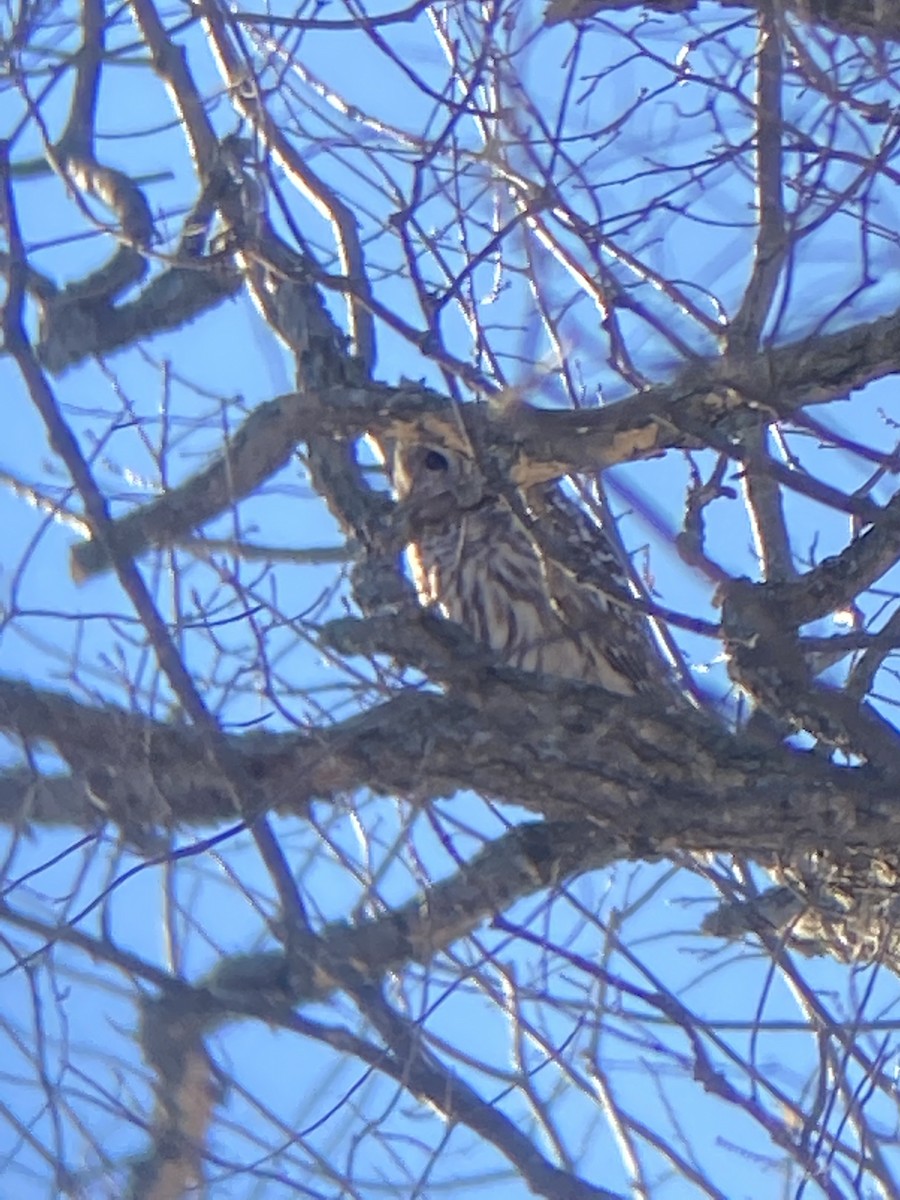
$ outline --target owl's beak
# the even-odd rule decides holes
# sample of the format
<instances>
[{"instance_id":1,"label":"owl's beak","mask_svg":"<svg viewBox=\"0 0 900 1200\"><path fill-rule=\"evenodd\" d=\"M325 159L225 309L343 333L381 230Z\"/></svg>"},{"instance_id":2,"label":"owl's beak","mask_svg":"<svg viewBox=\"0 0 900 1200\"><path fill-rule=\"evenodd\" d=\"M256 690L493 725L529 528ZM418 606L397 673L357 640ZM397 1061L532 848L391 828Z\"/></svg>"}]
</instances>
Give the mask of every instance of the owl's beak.
<instances>
[{"instance_id":1,"label":"owl's beak","mask_svg":"<svg viewBox=\"0 0 900 1200\"><path fill-rule=\"evenodd\" d=\"M407 540L414 540L417 533L436 527L446 527L459 513L459 507L453 495L448 491L431 496L421 497L413 494L398 502L394 511L395 527L402 529Z\"/></svg>"}]
</instances>

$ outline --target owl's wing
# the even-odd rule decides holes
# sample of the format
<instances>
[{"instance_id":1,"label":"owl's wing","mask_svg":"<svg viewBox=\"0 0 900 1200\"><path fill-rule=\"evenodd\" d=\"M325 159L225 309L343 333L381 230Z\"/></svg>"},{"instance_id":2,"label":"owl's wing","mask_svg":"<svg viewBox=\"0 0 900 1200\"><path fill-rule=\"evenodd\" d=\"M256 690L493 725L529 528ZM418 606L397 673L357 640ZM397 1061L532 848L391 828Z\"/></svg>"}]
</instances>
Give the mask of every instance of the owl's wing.
<instances>
[{"instance_id":1,"label":"owl's wing","mask_svg":"<svg viewBox=\"0 0 900 1200\"><path fill-rule=\"evenodd\" d=\"M639 691L660 690L667 672L646 617L637 607L625 566L617 546L598 522L556 484L529 491L526 502L532 521L530 533L540 554L550 594L561 618L577 633L591 652L602 656Z\"/></svg>"},{"instance_id":2,"label":"owl's wing","mask_svg":"<svg viewBox=\"0 0 900 1200\"><path fill-rule=\"evenodd\" d=\"M632 599L630 579L617 545L599 522L592 518L576 500L565 493L560 485L554 484L530 491L526 500L536 519L535 532L539 545L543 545L553 560L568 568L580 582L592 585L621 606Z\"/></svg>"}]
</instances>

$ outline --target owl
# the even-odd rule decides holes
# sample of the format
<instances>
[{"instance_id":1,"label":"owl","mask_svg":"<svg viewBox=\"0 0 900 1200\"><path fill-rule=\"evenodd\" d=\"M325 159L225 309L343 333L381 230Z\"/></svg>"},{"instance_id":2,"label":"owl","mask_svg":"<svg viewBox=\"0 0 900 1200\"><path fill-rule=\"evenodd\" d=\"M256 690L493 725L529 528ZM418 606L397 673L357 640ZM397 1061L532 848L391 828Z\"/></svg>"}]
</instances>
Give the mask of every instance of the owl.
<instances>
[{"instance_id":1,"label":"owl","mask_svg":"<svg viewBox=\"0 0 900 1200\"><path fill-rule=\"evenodd\" d=\"M395 490L405 512L412 539L407 551L420 603L436 608L492 650L503 662L521 670L594 683L621 696L664 689L666 673L646 618L636 609L629 579L613 544L601 528L555 484L510 491L509 495L492 495L473 457L463 452L414 442L395 446L392 469Z\"/></svg>"}]
</instances>

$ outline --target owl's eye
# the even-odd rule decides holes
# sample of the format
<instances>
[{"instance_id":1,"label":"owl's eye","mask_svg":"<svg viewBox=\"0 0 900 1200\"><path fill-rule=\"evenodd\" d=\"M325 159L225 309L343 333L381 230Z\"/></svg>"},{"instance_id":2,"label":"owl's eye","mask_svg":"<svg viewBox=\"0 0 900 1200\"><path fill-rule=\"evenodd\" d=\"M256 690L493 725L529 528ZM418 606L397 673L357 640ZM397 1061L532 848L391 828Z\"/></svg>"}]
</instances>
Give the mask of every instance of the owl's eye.
<instances>
[{"instance_id":1,"label":"owl's eye","mask_svg":"<svg viewBox=\"0 0 900 1200\"><path fill-rule=\"evenodd\" d=\"M447 458L437 450L431 449L426 454L423 461L424 468L429 471L446 471L449 465Z\"/></svg>"}]
</instances>

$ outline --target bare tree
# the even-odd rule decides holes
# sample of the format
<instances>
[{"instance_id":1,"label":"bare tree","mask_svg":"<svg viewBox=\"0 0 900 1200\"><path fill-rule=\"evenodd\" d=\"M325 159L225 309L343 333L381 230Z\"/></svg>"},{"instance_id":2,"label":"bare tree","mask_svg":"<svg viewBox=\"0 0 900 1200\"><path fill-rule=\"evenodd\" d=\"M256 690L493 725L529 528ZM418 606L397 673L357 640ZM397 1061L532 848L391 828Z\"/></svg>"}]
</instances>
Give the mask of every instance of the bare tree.
<instances>
[{"instance_id":1,"label":"bare tree","mask_svg":"<svg viewBox=\"0 0 900 1200\"><path fill-rule=\"evenodd\" d=\"M4 988L0 1061L4 1193L35 1197L600 1197L897 1196L898 785L898 471L900 28L890 3L732 2L429 4L248 9L217 3L54 6L25 0L4 13L2 477L3 572L0 685ZM512 540L540 595L526 613L496 563ZM390 478L397 448L431 471L461 468L451 489ZM474 544L484 576L456 578ZM536 629L569 647L546 654ZM416 547L416 595L404 548Z\"/></svg>"}]
</instances>

